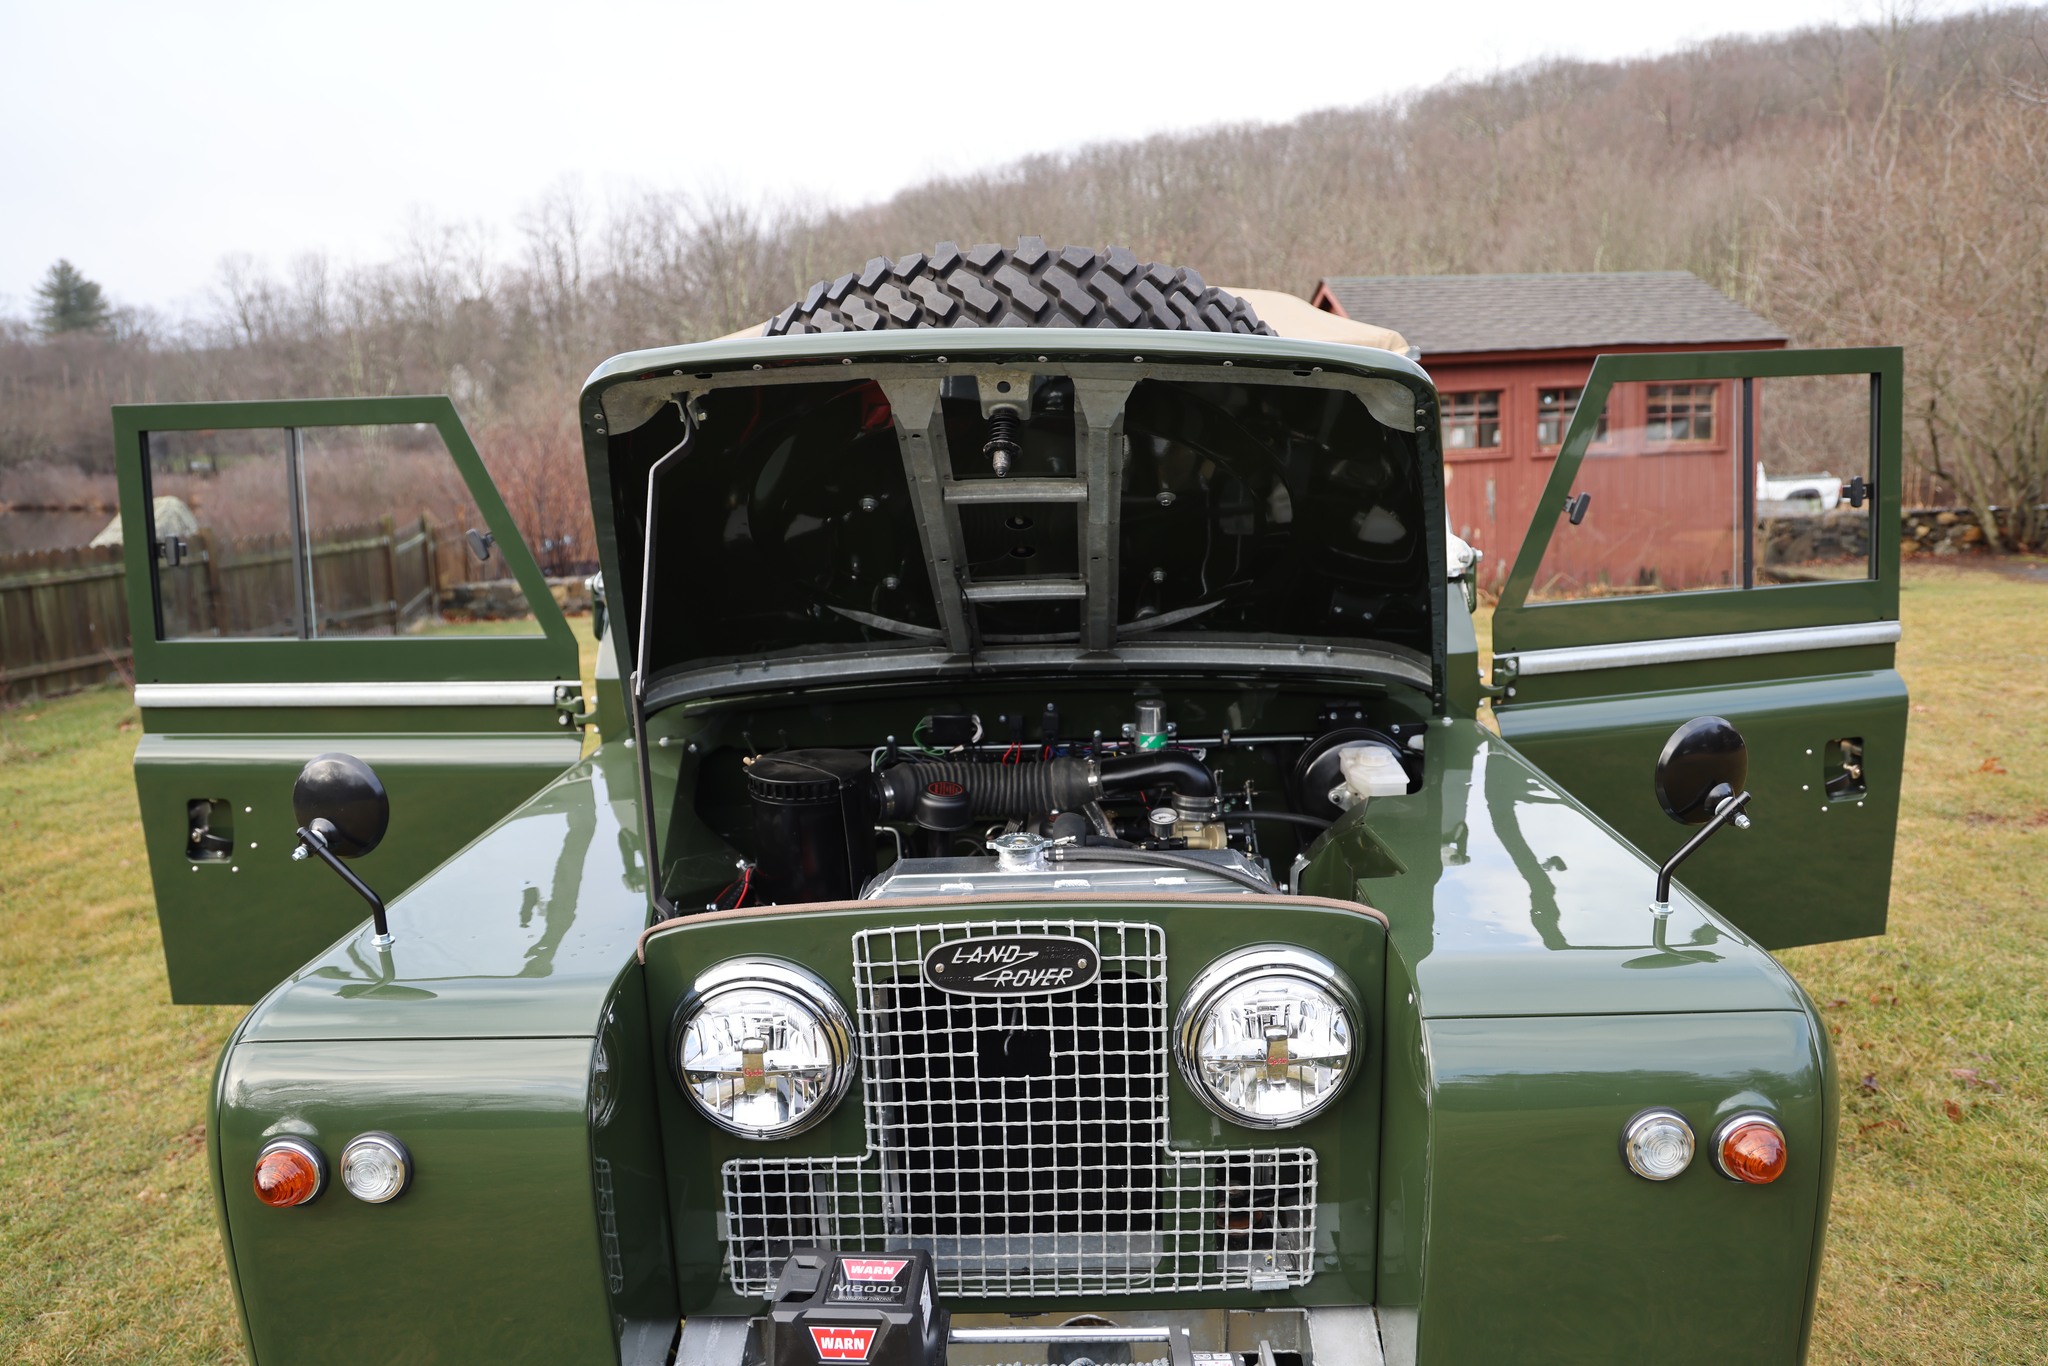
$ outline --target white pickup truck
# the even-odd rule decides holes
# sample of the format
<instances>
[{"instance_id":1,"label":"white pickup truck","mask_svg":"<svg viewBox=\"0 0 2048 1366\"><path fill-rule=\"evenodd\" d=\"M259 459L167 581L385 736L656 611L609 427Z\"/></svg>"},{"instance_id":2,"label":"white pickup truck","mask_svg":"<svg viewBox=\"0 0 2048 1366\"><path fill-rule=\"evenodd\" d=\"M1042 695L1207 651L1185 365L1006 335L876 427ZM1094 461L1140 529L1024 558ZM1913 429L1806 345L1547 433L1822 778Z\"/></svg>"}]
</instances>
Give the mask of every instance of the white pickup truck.
<instances>
[{"instance_id":1,"label":"white pickup truck","mask_svg":"<svg viewBox=\"0 0 2048 1366\"><path fill-rule=\"evenodd\" d=\"M1775 477L1769 476L1760 461L1756 468L1756 500L1760 508L1768 504L1780 505L1775 511L1786 511L1783 504L1800 504L1815 505L1800 510L1825 512L1832 511L1840 504L1843 494L1843 479L1825 473Z\"/></svg>"}]
</instances>

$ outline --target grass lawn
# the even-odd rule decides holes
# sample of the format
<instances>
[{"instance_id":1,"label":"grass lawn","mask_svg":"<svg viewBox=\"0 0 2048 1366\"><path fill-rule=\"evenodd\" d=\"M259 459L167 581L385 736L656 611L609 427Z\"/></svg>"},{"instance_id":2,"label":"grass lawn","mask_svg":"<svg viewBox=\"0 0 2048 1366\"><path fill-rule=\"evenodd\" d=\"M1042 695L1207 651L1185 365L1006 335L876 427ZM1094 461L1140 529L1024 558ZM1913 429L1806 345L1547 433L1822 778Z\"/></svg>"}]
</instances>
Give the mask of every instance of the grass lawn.
<instances>
[{"instance_id":1,"label":"grass lawn","mask_svg":"<svg viewBox=\"0 0 2048 1366\"><path fill-rule=\"evenodd\" d=\"M1826 1363L2036 1363L2048 1359L2048 1001L2048 634L2048 586L1979 570L1909 569L1901 665L1915 696L1890 934L1882 939L1794 950L1784 957L1828 1015L1844 1077L1843 1139L1813 1360ZM129 767L139 726L126 693L100 692L0 713L0 1331L0 1361L232 1362L241 1354L203 1162L206 1095L216 1055L238 1009L169 1006ZM588 618L576 621L589 672Z\"/></svg>"}]
</instances>

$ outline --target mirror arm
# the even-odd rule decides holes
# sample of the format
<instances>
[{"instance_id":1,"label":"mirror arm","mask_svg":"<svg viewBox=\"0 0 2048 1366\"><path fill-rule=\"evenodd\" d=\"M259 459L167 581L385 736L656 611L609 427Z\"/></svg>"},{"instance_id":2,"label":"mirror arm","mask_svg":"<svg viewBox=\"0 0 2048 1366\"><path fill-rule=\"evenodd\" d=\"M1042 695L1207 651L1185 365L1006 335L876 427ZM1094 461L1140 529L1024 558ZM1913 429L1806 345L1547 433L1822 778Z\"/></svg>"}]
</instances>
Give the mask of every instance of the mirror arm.
<instances>
[{"instance_id":1,"label":"mirror arm","mask_svg":"<svg viewBox=\"0 0 2048 1366\"><path fill-rule=\"evenodd\" d=\"M381 897L348 868L328 845L327 832L335 827L323 819L317 819L295 831L299 846L291 854L294 861L303 861L309 852L327 865L370 905L372 913L375 947L388 949L394 941L389 929L386 908Z\"/></svg>"},{"instance_id":2,"label":"mirror arm","mask_svg":"<svg viewBox=\"0 0 2048 1366\"><path fill-rule=\"evenodd\" d=\"M1732 823L1739 829L1747 829L1751 822L1742 810L1751 801L1751 793L1746 790L1722 801L1713 818L1663 864L1659 871L1652 911L1660 915L1668 914L1670 885L1676 869L1723 826Z\"/></svg>"}]
</instances>

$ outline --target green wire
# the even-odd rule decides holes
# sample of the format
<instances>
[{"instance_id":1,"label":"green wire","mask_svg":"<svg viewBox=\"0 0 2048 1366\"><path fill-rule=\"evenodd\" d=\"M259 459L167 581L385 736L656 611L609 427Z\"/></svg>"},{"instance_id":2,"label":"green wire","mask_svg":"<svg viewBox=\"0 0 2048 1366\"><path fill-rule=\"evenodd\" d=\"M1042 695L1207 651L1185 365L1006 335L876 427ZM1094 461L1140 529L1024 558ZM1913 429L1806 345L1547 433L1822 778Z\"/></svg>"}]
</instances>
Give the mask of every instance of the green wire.
<instances>
[{"instance_id":1,"label":"green wire","mask_svg":"<svg viewBox=\"0 0 2048 1366\"><path fill-rule=\"evenodd\" d=\"M943 756L948 751L927 745L919 738L922 733L931 723L932 718L928 715L920 719L911 732L912 746L926 756L937 757Z\"/></svg>"}]
</instances>

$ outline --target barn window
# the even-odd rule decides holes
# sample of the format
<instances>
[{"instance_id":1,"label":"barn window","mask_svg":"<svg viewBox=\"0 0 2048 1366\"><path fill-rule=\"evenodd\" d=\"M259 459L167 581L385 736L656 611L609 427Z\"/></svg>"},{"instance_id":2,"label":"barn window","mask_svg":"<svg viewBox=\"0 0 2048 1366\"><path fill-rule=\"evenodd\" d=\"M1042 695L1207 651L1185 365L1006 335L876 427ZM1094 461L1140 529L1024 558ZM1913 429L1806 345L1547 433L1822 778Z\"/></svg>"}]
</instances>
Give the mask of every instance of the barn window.
<instances>
[{"instance_id":1,"label":"barn window","mask_svg":"<svg viewBox=\"0 0 2048 1366\"><path fill-rule=\"evenodd\" d=\"M1556 448L1561 446L1584 390L1575 388L1545 388L1538 391L1537 443L1541 448ZM1606 441L1608 434L1607 408L1603 405L1593 436L1595 442Z\"/></svg>"},{"instance_id":2,"label":"barn window","mask_svg":"<svg viewBox=\"0 0 2048 1366\"><path fill-rule=\"evenodd\" d=\"M1443 444L1446 450L1472 450L1498 448L1501 444L1500 419L1500 390L1447 394L1442 397L1443 427Z\"/></svg>"},{"instance_id":3,"label":"barn window","mask_svg":"<svg viewBox=\"0 0 2048 1366\"><path fill-rule=\"evenodd\" d=\"M1714 416L1718 383L1677 384L1653 384L1646 385L1646 439L1651 442L1701 443L1714 441Z\"/></svg>"}]
</instances>

